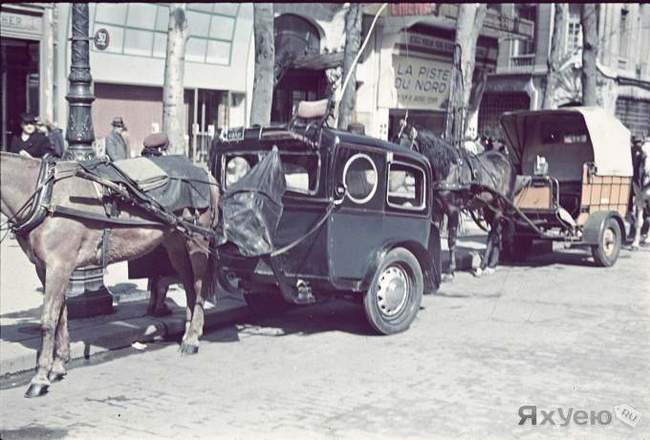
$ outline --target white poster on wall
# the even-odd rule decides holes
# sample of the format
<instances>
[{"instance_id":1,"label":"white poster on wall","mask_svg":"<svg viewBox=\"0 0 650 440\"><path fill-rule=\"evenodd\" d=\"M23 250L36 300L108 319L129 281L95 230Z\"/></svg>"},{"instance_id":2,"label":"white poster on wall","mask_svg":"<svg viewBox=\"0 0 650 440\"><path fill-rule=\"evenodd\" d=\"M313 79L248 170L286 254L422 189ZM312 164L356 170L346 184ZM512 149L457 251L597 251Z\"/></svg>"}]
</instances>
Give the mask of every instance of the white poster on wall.
<instances>
[{"instance_id":1,"label":"white poster on wall","mask_svg":"<svg viewBox=\"0 0 650 440\"><path fill-rule=\"evenodd\" d=\"M450 87L451 77L451 64L440 61L413 57L408 57L397 55L393 55L394 86L396 102L392 103L391 108L402 108L428 110L446 110Z\"/></svg>"}]
</instances>

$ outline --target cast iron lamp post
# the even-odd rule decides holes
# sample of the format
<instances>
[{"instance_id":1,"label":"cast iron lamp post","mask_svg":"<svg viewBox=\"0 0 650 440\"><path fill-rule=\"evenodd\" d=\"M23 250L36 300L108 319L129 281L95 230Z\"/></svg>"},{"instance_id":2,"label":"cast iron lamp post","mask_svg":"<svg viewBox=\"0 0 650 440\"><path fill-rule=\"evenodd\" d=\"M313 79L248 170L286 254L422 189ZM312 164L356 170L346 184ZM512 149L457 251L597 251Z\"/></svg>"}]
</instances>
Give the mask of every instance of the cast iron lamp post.
<instances>
[{"instance_id":1,"label":"cast iron lamp post","mask_svg":"<svg viewBox=\"0 0 650 440\"><path fill-rule=\"evenodd\" d=\"M66 135L68 146L63 159L70 160L88 160L94 158L95 154L92 145L95 138L92 121L91 106L95 98L91 91L92 78L90 73L89 54L89 11L87 3L72 3L72 12L71 70L69 76L69 91L65 99L69 102L69 112ZM98 266L89 266L75 270L71 277L66 300L69 318L80 318L113 313L112 296L103 284L103 268Z\"/></svg>"}]
</instances>

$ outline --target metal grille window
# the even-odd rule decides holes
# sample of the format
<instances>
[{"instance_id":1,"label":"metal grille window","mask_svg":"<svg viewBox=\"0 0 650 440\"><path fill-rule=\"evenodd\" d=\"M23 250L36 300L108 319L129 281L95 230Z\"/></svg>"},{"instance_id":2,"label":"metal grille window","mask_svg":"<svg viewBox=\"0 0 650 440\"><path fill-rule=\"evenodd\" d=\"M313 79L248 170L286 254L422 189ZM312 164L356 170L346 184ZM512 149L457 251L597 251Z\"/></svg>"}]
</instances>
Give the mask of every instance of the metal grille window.
<instances>
[{"instance_id":1,"label":"metal grille window","mask_svg":"<svg viewBox=\"0 0 650 440\"><path fill-rule=\"evenodd\" d=\"M628 41L630 37L628 30L628 10L622 8L621 13L619 31L619 56L622 58L627 59L628 55Z\"/></svg>"},{"instance_id":2,"label":"metal grille window","mask_svg":"<svg viewBox=\"0 0 650 440\"><path fill-rule=\"evenodd\" d=\"M166 46L169 9L168 4L142 3L95 3L94 11L93 33L103 27L110 33L110 43L105 52L157 58L164 58L166 54ZM190 33L186 49L186 57L188 61L199 63L229 65L232 57L232 46L240 4L235 3L197 4L189 3L186 12Z\"/></svg>"},{"instance_id":3,"label":"metal grille window","mask_svg":"<svg viewBox=\"0 0 650 440\"><path fill-rule=\"evenodd\" d=\"M571 4L569 11L568 23L567 42L567 51L570 53L574 52L581 48L582 48L582 29L580 19L580 5Z\"/></svg>"}]
</instances>

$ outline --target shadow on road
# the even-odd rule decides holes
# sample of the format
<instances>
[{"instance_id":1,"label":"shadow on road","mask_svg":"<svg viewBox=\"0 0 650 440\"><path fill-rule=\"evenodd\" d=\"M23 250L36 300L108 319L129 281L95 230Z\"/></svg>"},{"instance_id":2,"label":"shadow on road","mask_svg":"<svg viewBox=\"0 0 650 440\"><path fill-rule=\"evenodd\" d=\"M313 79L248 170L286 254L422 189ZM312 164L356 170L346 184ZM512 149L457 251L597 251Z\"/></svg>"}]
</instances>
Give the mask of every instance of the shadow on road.
<instances>
[{"instance_id":1,"label":"shadow on road","mask_svg":"<svg viewBox=\"0 0 650 440\"><path fill-rule=\"evenodd\" d=\"M0 431L0 437L4 440L23 440L42 439L53 440L65 438L67 435L68 431L63 429L54 429L39 425L28 425L26 427L14 430L4 430Z\"/></svg>"}]
</instances>

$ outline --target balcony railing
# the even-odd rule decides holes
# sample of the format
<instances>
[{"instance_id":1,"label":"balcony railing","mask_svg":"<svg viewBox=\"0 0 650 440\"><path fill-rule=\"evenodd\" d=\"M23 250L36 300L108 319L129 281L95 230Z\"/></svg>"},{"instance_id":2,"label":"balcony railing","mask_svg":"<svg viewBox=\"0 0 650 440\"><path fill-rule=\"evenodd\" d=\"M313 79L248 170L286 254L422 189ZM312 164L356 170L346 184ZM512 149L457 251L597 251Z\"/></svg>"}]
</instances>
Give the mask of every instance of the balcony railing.
<instances>
[{"instance_id":1,"label":"balcony railing","mask_svg":"<svg viewBox=\"0 0 650 440\"><path fill-rule=\"evenodd\" d=\"M541 71L546 71L546 65L535 65L535 54L526 54L524 55L518 55L510 57L505 65L498 65L496 71L497 74L502 73L531 73Z\"/></svg>"}]
</instances>

